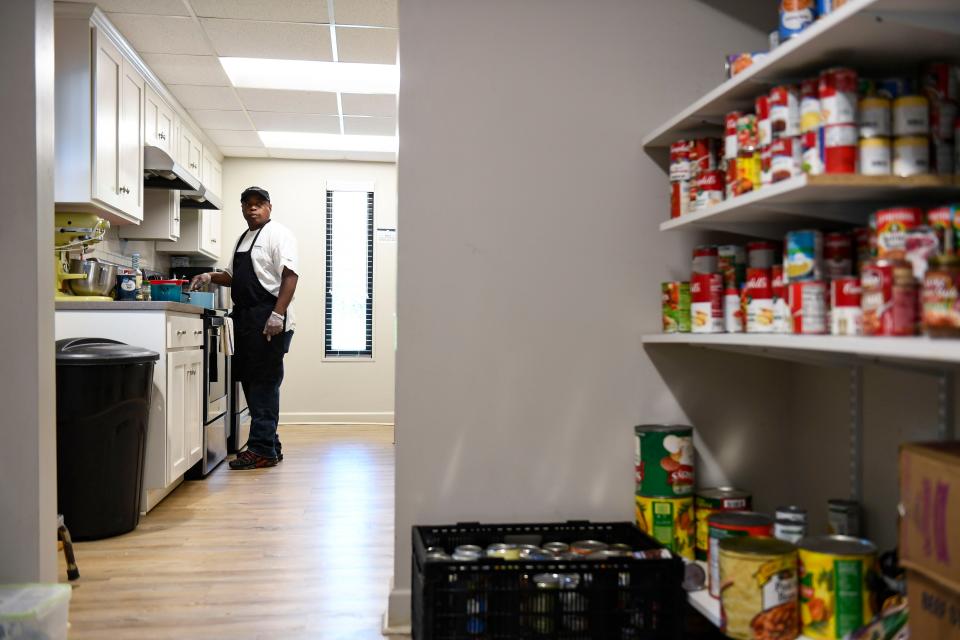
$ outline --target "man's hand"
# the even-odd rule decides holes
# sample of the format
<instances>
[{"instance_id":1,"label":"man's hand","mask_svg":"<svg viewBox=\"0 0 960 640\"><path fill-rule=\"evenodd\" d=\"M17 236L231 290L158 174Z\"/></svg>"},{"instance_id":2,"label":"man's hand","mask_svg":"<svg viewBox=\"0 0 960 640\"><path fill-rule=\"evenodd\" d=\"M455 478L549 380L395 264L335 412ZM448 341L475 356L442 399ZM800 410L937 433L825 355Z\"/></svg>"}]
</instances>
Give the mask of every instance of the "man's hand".
<instances>
[{"instance_id":1,"label":"man's hand","mask_svg":"<svg viewBox=\"0 0 960 640\"><path fill-rule=\"evenodd\" d=\"M211 273L202 273L193 277L190 284L189 290L193 291L197 290L211 282Z\"/></svg>"},{"instance_id":2,"label":"man's hand","mask_svg":"<svg viewBox=\"0 0 960 640\"><path fill-rule=\"evenodd\" d=\"M283 330L285 316L279 314L275 312L271 312L271 314L268 318L264 327L263 332L268 342L270 341L272 337L280 334Z\"/></svg>"}]
</instances>

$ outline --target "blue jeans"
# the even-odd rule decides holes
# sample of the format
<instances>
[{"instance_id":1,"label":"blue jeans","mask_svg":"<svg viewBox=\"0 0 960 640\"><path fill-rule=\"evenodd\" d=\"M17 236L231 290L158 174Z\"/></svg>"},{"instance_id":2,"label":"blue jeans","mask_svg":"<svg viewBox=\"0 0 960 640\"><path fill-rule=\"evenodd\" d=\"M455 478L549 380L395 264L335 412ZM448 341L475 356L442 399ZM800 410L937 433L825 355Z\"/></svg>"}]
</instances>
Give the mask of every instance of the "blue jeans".
<instances>
[{"instance_id":1,"label":"blue jeans","mask_svg":"<svg viewBox=\"0 0 960 640\"><path fill-rule=\"evenodd\" d=\"M281 364L280 376L277 380L251 382L245 381L241 382L248 405L251 418L251 425L247 448L254 453L269 458L276 458L281 450L281 444L277 432L279 415L280 388L283 378L283 369ZM288 351L293 334L292 330L283 333L284 345L284 353Z\"/></svg>"}]
</instances>

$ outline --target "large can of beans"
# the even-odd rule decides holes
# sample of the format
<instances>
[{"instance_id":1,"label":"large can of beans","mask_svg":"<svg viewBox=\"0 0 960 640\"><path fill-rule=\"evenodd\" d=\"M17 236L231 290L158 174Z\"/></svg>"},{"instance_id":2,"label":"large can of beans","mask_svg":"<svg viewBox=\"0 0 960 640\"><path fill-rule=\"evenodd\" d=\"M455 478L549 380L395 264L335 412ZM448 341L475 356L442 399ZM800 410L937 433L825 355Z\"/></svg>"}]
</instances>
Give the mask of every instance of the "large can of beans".
<instances>
[{"instance_id":1,"label":"large can of beans","mask_svg":"<svg viewBox=\"0 0 960 640\"><path fill-rule=\"evenodd\" d=\"M642 496L665 497L692 497L694 484L694 461L693 430L691 426L677 425L641 425L635 427L635 458L636 494Z\"/></svg>"},{"instance_id":2,"label":"large can of beans","mask_svg":"<svg viewBox=\"0 0 960 640\"><path fill-rule=\"evenodd\" d=\"M802 539L799 544L800 603L802 627L802 633L809 638L828 639L840 639L867 623L876 613L873 603L872 590L876 568L876 547L868 541L848 536L821 536Z\"/></svg>"},{"instance_id":3,"label":"large can of beans","mask_svg":"<svg viewBox=\"0 0 960 640\"><path fill-rule=\"evenodd\" d=\"M922 322L925 333L932 337L946 337L953 338L960 337L960 257L949 255L940 255L930 259L929 268L925 275L922 292Z\"/></svg>"},{"instance_id":4,"label":"large can of beans","mask_svg":"<svg viewBox=\"0 0 960 640\"><path fill-rule=\"evenodd\" d=\"M637 527L642 531L676 554L689 560L694 560L695 527L693 497L689 496L680 498L670 497L650 497L635 495Z\"/></svg>"},{"instance_id":5,"label":"large can of beans","mask_svg":"<svg viewBox=\"0 0 960 640\"><path fill-rule=\"evenodd\" d=\"M796 546L788 542L770 538L728 538L719 543L720 578L722 583L721 600L721 630L730 638L743 640L796 638L799 634L800 624L798 605L798 560Z\"/></svg>"},{"instance_id":6,"label":"large can of beans","mask_svg":"<svg viewBox=\"0 0 960 640\"><path fill-rule=\"evenodd\" d=\"M709 536L708 517L714 513L725 511L749 511L752 507L752 497L750 493L742 490L730 487L721 487L698 490L695 497L696 525L696 559L706 561L708 556Z\"/></svg>"},{"instance_id":7,"label":"large can of beans","mask_svg":"<svg viewBox=\"0 0 960 640\"><path fill-rule=\"evenodd\" d=\"M719 544L721 540L736 537L771 537L773 530L773 518L764 514L747 511L716 512L708 517L708 568L709 592L712 597L719 598L721 584L719 564Z\"/></svg>"}]
</instances>

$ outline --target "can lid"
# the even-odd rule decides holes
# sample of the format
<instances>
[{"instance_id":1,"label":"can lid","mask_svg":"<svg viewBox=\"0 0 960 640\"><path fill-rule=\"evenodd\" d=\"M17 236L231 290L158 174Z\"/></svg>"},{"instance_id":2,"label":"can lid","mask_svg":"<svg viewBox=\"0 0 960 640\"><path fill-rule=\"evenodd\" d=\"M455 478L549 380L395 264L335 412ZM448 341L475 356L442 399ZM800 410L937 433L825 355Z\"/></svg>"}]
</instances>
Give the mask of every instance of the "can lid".
<instances>
[{"instance_id":1,"label":"can lid","mask_svg":"<svg viewBox=\"0 0 960 640\"><path fill-rule=\"evenodd\" d=\"M731 487L716 487L703 489L697 492L695 496L711 499L734 498L749 498L752 496L749 492Z\"/></svg>"},{"instance_id":2,"label":"can lid","mask_svg":"<svg viewBox=\"0 0 960 640\"><path fill-rule=\"evenodd\" d=\"M927 147L929 143L928 137L924 136L902 136L896 138L894 142L894 147L915 146Z\"/></svg>"},{"instance_id":3,"label":"can lid","mask_svg":"<svg viewBox=\"0 0 960 640\"><path fill-rule=\"evenodd\" d=\"M859 142L861 147L890 147L890 139L886 137L871 137L869 138L861 138Z\"/></svg>"},{"instance_id":4,"label":"can lid","mask_svg":"<svg viewBox=\"0 0 960 640\"><path fill-rule=\"evenodd\" d=\"M709 516L708 523L711 526L746 526L750 527L759 526L770 526L773 522L772 518L768 515L756 512L744 511L726 511L722 512L717 512Z\"/></svg>"},{"instance_id":5,"label":"can lid","mask_svg":"<svg viewBox=\"0 0 960 640\"><path fill-rule=\"evenodd\" d=\"M877 547L870 541L849 536L833 535L829 536L823 536L809 537L801 539L797 546L801 549L818 553L823 553L839 555L868 555L876 553Z\"/></svg>"},{"instance_id":6,"label":"can lid","mask_svg":"<svg viewBox=\"0 0 960 640\"><path fill-rule=\"evenodd\" d=\"M889 109L891 105L891 99L881 96L869 96L861 99L859 105L860 109L869 108L885 108Z\"/></svg>"},{"instance_id":7,"label":"can lid","mask_svg":"<svg viewBox=\"0 0 960 640\"><path fill-rule=\"evenodd\" d=\"M792 543L774 538L765 538L744 536L723 539L719 543L720 552L728 552L749 555L784 555L796 552L797 547Z\"/></svg>"},{"instance_id":8,"label":"can lid","mask_svg":"<svg viewBox=\"0 0 960 640\"><path fill-rule=\"evenodd\" d=\"M913 106L926 106L928 102L927 97L920 95L905 95L894 99L893 103L894 107Z\"/></svg>"},{"instance_id":9,"label":"can lid","mask_svg":"<svg viewBox=\"0 0 960 640\"><path fill-rule=\"evenodd\" d=\"M638 436L643 433L657 433L670 432L687 433L692 435L692 427L688 425L681 425L639 425L635 427L635 432Z\"/></svg>"}]
</instances>

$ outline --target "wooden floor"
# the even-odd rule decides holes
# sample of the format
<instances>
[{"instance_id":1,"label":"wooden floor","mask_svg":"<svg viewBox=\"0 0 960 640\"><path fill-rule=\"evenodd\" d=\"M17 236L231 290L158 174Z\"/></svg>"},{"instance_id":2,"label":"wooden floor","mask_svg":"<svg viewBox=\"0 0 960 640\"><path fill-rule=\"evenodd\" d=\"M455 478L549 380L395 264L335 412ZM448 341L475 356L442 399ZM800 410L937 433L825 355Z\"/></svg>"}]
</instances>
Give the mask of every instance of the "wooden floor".
<instances>
[{"instance_id":1,"label":"wooden floor","mask_svg":"<svg viewBox=\"0 0 960 640\"><path fill-rule=\"evenodd\" d=\"M76 582L70 607L70 639L285 639L379 640L383 612L386 605L393 560L394 456L392 427L368 426L331 427L282 425L280 432L285 460L275 468L252 471L231 471L224 462L206 481L187 481L141 520L136 531L110 539L75 545L81 578ZM66 575L61 557L61 576Z\"/></svg>"}]
</instances>

